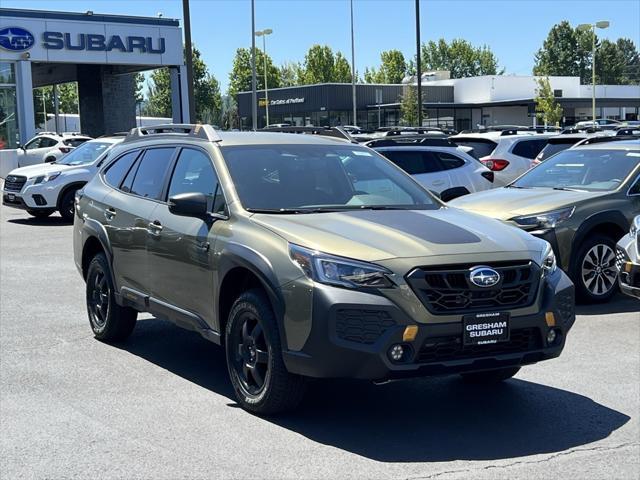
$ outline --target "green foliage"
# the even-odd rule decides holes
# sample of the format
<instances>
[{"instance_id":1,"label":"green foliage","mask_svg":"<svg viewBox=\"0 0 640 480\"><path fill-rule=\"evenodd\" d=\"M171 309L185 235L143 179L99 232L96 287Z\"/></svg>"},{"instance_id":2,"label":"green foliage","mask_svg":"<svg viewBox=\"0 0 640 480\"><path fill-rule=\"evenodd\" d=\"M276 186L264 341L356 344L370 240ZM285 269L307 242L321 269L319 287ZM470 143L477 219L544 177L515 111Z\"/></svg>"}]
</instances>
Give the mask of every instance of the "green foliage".
<instances>
[{"instance_id":1,"label":"green foliage","mask_svg":"<svg viewBox=\"0 0 640 480\"><path fill-rule=\"evenodd\" d=\"M232 71L229 76L229 93L234 96L239 92L252 90L251 50L246 48L238 48L233 63ZM272 60L268 54L266 55L268 88L277 88L281 86L280 70L274 65ZM257 89L264 89L264 62L265 58L262 50L256 49L256 79Z\"/></svg>"},{"instance_id":2,"label":"green foliage","mask_svg":"<svg viewBox=\"0 0 640 480\"><path fill-rule=\"evenodd\" d=\"M303 70L301 65L297 62L286 62L279 67L280 73L280 87L287 87L299 85L301 82L301 78Z\"/></svg>"},{"instance_id":3,"label":"green foliage","mask_svg":"<svg viewBox=\"0 0 640 480\"><path fill-rule=\"evenodd\" d=\"M542 46L535 55L534 75L579 76L582 84L590 84L592 80L592 53L594 34L592 29L584 29L574 28L565 20L552 27ZM615 43L608 40L599 41L596 35L596 82L602 84L623 84L638 83L640 79L640 55L635 45L631 40L624 38L619 39Z\"/></svg>"},{"instance_id":4,"label":"green foliage","mask_svg":"<svg viewBox=\"0 0 640 480\"><path fill-rule=\"evenodd\" d=\"M44 111L48 114L54 114L55 110L53 90L53 86L47 86L33 89L33 96L35 119L35 124L40 127L44 127L46 121ZM59 113L75 114L79 113L78 106L78 89L76 81L70 83L58 84L58 93Z\"/></svg>"},{"instance_id":5,"label":"green foliage","mask_svg":"<svg viewBox=\"0 0 640 480\"><path fill-rule=\"evenodd\" d=\"M418 122L418 110L417 87L413 86L405 86L403 94L401 98L400 111L401 109L401 124L409 126L416 126Z\"/></svg>"},{"instance_id":6,"label":"green foliage","mask_svg":"<svg viewBox=\"0 0 640 480\"><path fill-rule=\"evenodd\" d=\"M365 69L364 78L366 83L384 83L399 84L407 74L407 62L406 62L403 54L398 50L390 50L381 52L381 67L377 70L373 67L370 69Z\"/></svg>"},{"instance_id":7,"label":"green foliage","mask_svg":"<svg viewBox=\"0 0 640 480\"><path fill-rule=\"evenodd\" d=\"M220 90L218 81L209 73L198 49L193 47L193 72L195 109L197 122L218 123L222 111ZM153 71L149 85L149 97L146 112L150 116L171 117L171 97L170 74L166 67Z\"/></svg>"},{"instance_id":8,"label":"green foliage","mask_svg":"<svg viewBox=\"0 0 640 480\"><path fill-rule=\"evenodd\" d=\"M563 112L561 105L557 103L548 77L541 77L536 79L538 86L535 99L537 116L545 125L559 125L559 122L562 120Z\"/></svg>"},{"instance_id":9,"label":"green foliage","mask_svg":"<svg viewBox=\"0 0 640 480\"><path fill-rule=\"evenodd\" d=\"M504 74L504 69L498 71L498 60L488 46L475 47L467 41L462 39L454 39L448 44L445 39L441 39L437 42L431 41L422 45L422 71L435 70L449 70L452 79L482 75Z\"/></svg>"},{"instance_id":10,"label":"green foliage","mask_svg":"<svg viewBox=\"0 0 640 480\"><path fill-rule=\"evenodd\" d=\"M310 84L334 82L343 83L350 83L352 79L351 69L349 63L340 51L335 53L329 46L316 45L311 46L305 56L305 60L300 75L301 84Z\"/></svg>"}]
</instances>

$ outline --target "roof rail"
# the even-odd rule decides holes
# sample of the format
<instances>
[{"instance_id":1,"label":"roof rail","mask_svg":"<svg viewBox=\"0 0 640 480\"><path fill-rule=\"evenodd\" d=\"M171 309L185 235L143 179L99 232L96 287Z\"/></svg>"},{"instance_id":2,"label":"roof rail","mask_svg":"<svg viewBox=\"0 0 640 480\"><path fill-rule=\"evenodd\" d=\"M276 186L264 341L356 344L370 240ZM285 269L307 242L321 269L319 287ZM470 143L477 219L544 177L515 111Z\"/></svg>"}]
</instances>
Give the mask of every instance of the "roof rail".
<instances>
[{"instance_id":1,"label":"roof rail","mask_svg":"<svg viewBox=\"0 0 640 480\"><path fill-rule=\"evenodd\" d=\"M135 141L142 139L147 138L151 135L172 135L185 136L202 139L213 142L218 142L222 140L219 135L212 126L204 124L162 124L158 125L133 128L124 139L123 143Z\"/></svg>"},{"instance_id":2,"label":"roof rail","mask_svg":"<svg viewBox=\"0 0 640 480\"><path fill-rule=\"evenodd\" d=\"M266 127L260 130L264 132L290 133L316 135L336 138L348 141L352 143L357 143L355 139L343 128L339 126L335 127L305 126L283 126L281 127Z\"/></svg>"},{"instance_id":3,"label":"roof rail","mask_svg":"<svg viewBox=\"0 0 640 480\"><path fill-rule=\"evenodd\" d=\"M406 147L424 146L447 147L457 148L458 146L447 138L441 138L430 136L405 136L401 137L393 138L386 137L372 140L368 142L364 143L364 145L371 148L375 148L391 146Z\"/></svg>"},{"instance_id":4,"label":"roof rail","mask_svg":"<svg viewBox=\"0 0 640 480\"><path fill-rule=\"evenodd\" d=\"M605 136L590 137L580 141L574 146L592 145L592 144L618 141L629 140L636 140L640 139L640 135L608 135Z\"/></svg>"}]
</instances>

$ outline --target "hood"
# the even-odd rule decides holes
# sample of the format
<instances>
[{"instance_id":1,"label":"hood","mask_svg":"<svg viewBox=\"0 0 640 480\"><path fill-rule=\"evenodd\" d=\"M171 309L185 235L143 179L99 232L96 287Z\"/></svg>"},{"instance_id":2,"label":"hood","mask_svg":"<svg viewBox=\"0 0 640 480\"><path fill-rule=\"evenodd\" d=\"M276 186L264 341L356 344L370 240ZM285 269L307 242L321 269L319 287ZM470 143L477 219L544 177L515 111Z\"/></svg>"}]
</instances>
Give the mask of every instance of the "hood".
<instances>
[{"instance_id":1,"label":"hood","mask_svg":"<svg viewBox=\"0 0 640 480\"><path fill-rule=\"evenodd\" d=\"M53 172L67 170L74 167L69 165L64 165L52 163L41 163L38 164L22 167L15 169L10 172L10 175L18 175L25 176L29 178L48 174Z\"/></svg>"},{"instance_id":2,"label":"hood","mask_svg":"<svg viewBox=\"0 0 640 480\"><path fill-rule=\"evenodd\" d=\"M582 192L555 190L544 188L521 189L511 188L498 188L457 198L449 202L451 206L503 220L507 220L517 216L541 213L569 206L573 206L579 203L610 194L612 192Z\"/></svg>"},{"instance_id":3,"label":"hood","mask_svg":"<svg viewBox=\"0 0 640 480\"><path fill-rule=\"evenodd\" d=\"M367 261L379 261L387 259L424 257L438 255L467 255L503 252L541 251L543 242L515 228L501 222L447 207L436 210L368 210L309 214L286 215L253 214L252 221L272 231L292 243L327 253Z\"/></svg>"}]
</instances>

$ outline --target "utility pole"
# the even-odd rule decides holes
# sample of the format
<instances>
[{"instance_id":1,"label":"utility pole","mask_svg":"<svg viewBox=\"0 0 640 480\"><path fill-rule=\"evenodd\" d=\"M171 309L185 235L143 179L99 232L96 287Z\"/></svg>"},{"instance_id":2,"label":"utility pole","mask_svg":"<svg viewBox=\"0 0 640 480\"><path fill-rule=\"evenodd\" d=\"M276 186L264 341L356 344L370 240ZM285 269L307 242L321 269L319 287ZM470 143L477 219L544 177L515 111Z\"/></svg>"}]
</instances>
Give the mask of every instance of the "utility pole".
<instances>
[{"instance_id":1,"label":"utility pole","mask_svg":"<svg viewBox=\"0 0 640 480\"><path fill-rule=\"evenodd\" d=\"M267 68L267 64L266 41L266 36L272 34L273 30L269 28L259 31L255 32L255 35L263 38L263 47L264 69L264 80L265 102L266 125L269 125L269 102L268 91Z\"/></svg>"},{"instance_id":2,"label":"utility pole","mask_svg":"<svg viewBox=\"0 0 640 480\"><path fill-rule=\"evenodd\" d=\"M191 36L189 0L183 0L183 17L185 40L185 57L187 81L187 94L189 117L189 121L194 124L196 120L195 110L194 97L193 68L193 60Z\"/></svg>"},{"instance_id":3,"label":"utility pole","mask_svg":"<svg viewBox=\"0 0 640 480\"><path fill-rule=\"evenodd\" d=\"M256 69L256 58L255 35L255 0L251 0L251 32L252 44L251 57L252 79L252 128L255 132L257 129L257 92Z\"/></svg>"},{"instance_id":4,"label":"utility pole","mask_svg":"<svg viewBox=\"0 0 640 480\"><path fill-rule=\"evenodd\" d=\"M416 68L417 78L417 92L418 114L418 126L422 126L422 105L421 84L422 86L421 78L422 74L421 67L421 51L420 28L420 5L419 7L420 0L415 0L416 32L416 38L417 60Z\"/></svg>"},{"instance_id":5,"label":"utility pole","mask_svg":"<svg viewBox=\"0 0 640 480\"><path fill-rule=\"evenodd\" d=\"M597 128L596 119L596 68L595 64L596 56L596 28L605 29L610 26L610 21L599 21L593 24L580 24L577 28L583 31L591 31L592 35L592 114L593 126Z\"/></svg>"},{"instance_id":6,"label":"utility pole","mask_svg":"<svg viewBox=\"0 0 640 480\"><path fill-rule=\"evenodd\" d=\"M353 6L353 0L350 0L351 29L351 35L352 71L352 98L353 120L353 125L357 125L357 118L356 95L356 80L355 57L354 27Z\"/></svg>"}]
</instances>

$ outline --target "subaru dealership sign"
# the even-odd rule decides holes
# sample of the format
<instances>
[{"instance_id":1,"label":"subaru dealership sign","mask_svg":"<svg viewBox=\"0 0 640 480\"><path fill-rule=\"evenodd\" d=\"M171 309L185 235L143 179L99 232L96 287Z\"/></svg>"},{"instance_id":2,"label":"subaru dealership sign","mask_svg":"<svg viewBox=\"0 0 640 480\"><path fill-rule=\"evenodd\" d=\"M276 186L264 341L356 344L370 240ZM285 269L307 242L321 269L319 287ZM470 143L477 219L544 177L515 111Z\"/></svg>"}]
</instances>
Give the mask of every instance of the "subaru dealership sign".
<instances>
[{"instance_id":1,"label":"subaru dealership sign","mask_svg":"<svg viewBox=\"0 0 640 480\"><path fill-rule=\"evenodd\" d=\"M139 19L133 16L129 22L109 22L108 18L99 22L97 17L78 15L71 15L67 18L60 18L60 14L56 14L55 18L47 19L47 12L41 12L42 16L38 18L11 17L6 15L0 16L0 51L3 59L10 60L30 59L31 61L52 62L152 65L181 65L183 60L181 31L177 21L160 19L154 24L149 23L148 19Z\"/></svg>"}]
</instances>

